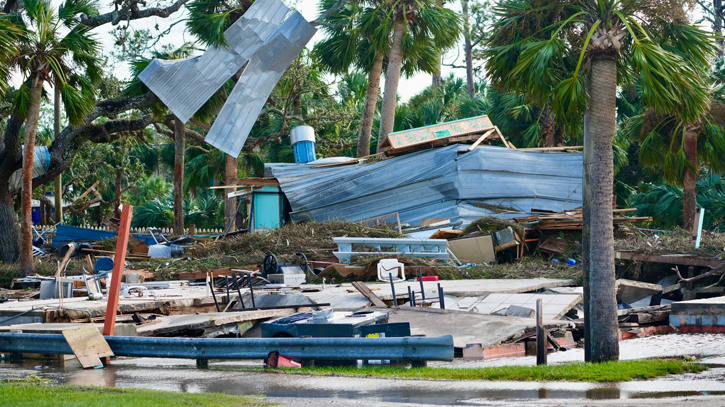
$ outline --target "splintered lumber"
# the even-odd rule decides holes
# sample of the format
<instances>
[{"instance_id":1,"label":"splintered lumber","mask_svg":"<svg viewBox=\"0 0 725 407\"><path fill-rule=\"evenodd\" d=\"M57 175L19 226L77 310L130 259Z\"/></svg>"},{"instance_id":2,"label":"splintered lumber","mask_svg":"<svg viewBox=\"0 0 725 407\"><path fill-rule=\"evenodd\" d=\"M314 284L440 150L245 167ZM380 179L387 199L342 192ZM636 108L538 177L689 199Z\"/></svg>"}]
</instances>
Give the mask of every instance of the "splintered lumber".
<instances>
[{"instance_id":1,"label":"splintered lumber","mask_svg":"<svg viewBox=\"0 0 725 407\"><path fill-rule=\"evenodd\" d=\"M469 152L474 150L479 145L489 136L497 130L495 128L490 130L485 133L474 142L467 150Z\"/></svg>"},{"instance_id":2,"label":"splintered lumber","mask_svg":"<svg viewBox=\"0 0 725 407\"><path fill-rule=\"evenodd\" d=\"M583 215L580 207L577 209L556 213L543 213L540 215L535 215L524 217L515 218L514 220L519 223L532 223L535 228L542 230L575 230L582 229L583 223ZM613 224L631 223L638 222L647 222L652 221L652 217L635 217L615 216L618 214L636 211L636 208L626 208L624 209L613 209Z\"/></svg>"},{"instance_id":3,"label":"splintered lumber","mask_svg":"<svg viewBox=\"0 0 725 407\"><path fill-rule=\"evenodd\" d=\"M353 287L354 287L365 297L372 302L373 305L377 307L387 307L387 304L380 299L377 295L375 295L365 283L356 281L352 283Z\"/></svg>"},{"instance_id":4,"label":"splintered lumber","mask_svg":"<svg viewBox=\"0 0 725 407\"><path fill-rule=\"evenodd\" d=\"M101 334L95 324L86 324L88 325L72 329L63 330L62 333L71 349L84 369L102 367L101 358L115 356L105 339Z\"/></svg>"}]
</instances>

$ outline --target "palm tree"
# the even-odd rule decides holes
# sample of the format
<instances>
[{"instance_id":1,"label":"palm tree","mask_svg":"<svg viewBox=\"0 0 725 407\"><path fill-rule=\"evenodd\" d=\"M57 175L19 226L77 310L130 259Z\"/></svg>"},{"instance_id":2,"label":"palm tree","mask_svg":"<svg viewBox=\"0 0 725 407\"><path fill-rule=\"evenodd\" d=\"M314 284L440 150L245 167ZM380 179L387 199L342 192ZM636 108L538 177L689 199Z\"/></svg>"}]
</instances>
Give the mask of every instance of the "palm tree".
<instances>
[{"instance_id":1,"label":"palm tree","mask_svg":"<svg viewBox=\"0 0 725 407\"><path fill-rule=\"evenodd\" d=\"M684 229L691 229L695 218L697 205L697 186L700 164L704 165L711 171L718 173L725 173L725 132L723 131L725 106L722 89L713 90L707 109L696 121L685 123L674 115L662 114L641 104L641 86L634 88L639 91L634 98L634 104L639 110L627 120L624 129L629 137L640 140L639 163L661 170L666 183L683 187L684 195L681 224ZM676 54L684 46L676 42L680 37L669 36L661 45ZM712 80L719 82L722 72L715 69L712 73ZM687 60L693 66L702 66L698 60ZM683 60L690 56L683 53Z\"/></svg>"},{"instance_id":2,"label":"palm tree","mask_svg":"<svg viewBox=\"0 0 725 407\"><path fill-rule=\"evenodd\" d=\"M95 2L87 0L69 0L62 4L57 11L53 9L49 0L25 0L23 10L13 16L3 16L14 23L23 33L14 37L15 48L9 60L4 61L9 67L22 73L24 80L15 100L14 112L25 117L25 132L22 193L21 270L24 275L33 274L31 209L33 154L43 88L45 81L60 89L60 95L70 124L80 124L85 115L94 108L95 86L101 75L101 66L98 58L99 44L80 21L81 13L91 16L98 14Z\"/></svg>"},{"instance_id":3,"label":"palm tree","mask_svg":"<svg viewBox=\"0 0 725 407\"><path fill-rule=\"evenodd\" d=\"M330 72L336 74L347 73L353 66L359 70L368 74L367 87L364 106L359 128L357 152L358 157L370 155L370 142L377 104L381 76L390 48L390 40L393 30L392 20L388 18L383 6L375 8L367 7L360 3L349 3L338 12L329 16L326 20L328 24L323 29L327 37L315 45L315 54L322 65ZM408 77L419 71L435 74L440 68L440 53L431 41L423 41L414 37L412 32L406 32L403 41L404 52L401 70ZM321 14L331 8L338 0L323 0L320 5Z\"/></svg>"},{"instance_id":4,"label":"palm tree","mask_svg":"<svg viewBox=\"0 0 725 407\"><path fill-rule=\"evenodd\" d=\"M612 213L613 181L613 144L616 128L617 84L632 83L636 77L642 87L643 102L659 111L673 114L686 123L696 121L706 109L708 92L700 67L693 67L687 60L698 60L704 66L713 50L712 41L705 33L685 23L684 3L671 2L671 7L652 7L646 2L607 0L548 1L544 0L504 0L495 9L497 18L489 44L487 70L493 83L502 88L521 92L538 103L554 96L552 108L563 121L565 128L574 129L584 126L584 209L583 248L586 360L596 362L617 359L619 354L617 331ZM681 53L693 56L686 60L679 54L664 49L652 36L665 34L688 39L680 42Z\"/></svg>"},{"instance_id":5,"label":"palm tree","mask_svg":"<svg viewBox=\"0 0 725 407\"><path fill-rule=\"evenodd\" d=\"M395 110L397 103L397 92L403 61L406 56L406 48L405 43L411 40L421 44L421 49L435 54L436 64L433 68L434 73L438 68L441 53L455 45L460 34L461 20L457 13L439 6L435 0L375 0L378 6L377 12L385 14L386 26L392 17L393 25L392 36L388 58L379 132L378 143L385 139L393 129L395 121Z\"/></svg>"}]
</instances>

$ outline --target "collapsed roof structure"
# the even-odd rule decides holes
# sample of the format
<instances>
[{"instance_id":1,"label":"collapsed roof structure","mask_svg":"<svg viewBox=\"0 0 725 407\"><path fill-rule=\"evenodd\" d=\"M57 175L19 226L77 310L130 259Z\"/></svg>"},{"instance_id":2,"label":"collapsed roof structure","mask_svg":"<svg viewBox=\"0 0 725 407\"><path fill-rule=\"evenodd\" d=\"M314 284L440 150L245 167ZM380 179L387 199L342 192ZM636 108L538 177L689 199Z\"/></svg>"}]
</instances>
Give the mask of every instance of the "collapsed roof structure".
<instances>
[{"instance_id":1,"label":"collapsed roof structure","mask_svg":"<svg viewBox=\"0 0 725 407\"><path fill-rule=\"evenodd\" d=\"M464 225L484 216L512 217L530 213L532 209L562 211L582 206L582 153L561 153L519 150L505 147L479 146L469 151L469 145L453 144L448 146L415 152L373 163L351 166L321 167L315 162L300 164L266 164L264 176L276 178L292 209L290 216L293 221L313 220L322 221L337 219L349 221L358 221L397 212L402 222L418 226L423 219L438 218L449 218L452 224ZM510 210L492 210L492 206L510 208Z\"/></svg>"}]
</instances>

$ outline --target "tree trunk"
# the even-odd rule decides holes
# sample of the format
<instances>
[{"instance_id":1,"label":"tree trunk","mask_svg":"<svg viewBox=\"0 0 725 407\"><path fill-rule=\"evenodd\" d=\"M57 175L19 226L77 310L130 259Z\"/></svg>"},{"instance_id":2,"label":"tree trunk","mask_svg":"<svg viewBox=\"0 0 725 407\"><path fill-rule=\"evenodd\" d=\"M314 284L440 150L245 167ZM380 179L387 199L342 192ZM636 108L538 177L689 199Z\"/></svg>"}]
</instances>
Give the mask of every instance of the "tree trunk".
<instances>
[{"instance_id":1,"label":"tree trunk","mask_svg":"<svg viewBox=\"0 0 725 407\"><path fill-rule=\"evenodd\" d=\"M693 227L693 223L696 215L697 207L697 194L696 187L698 178L697 139L701 126L696 123L687 124L684 139L684 148L686 158L689 164L685 168L683 183L684 200L683 215L683 228L689 230Z\"/></svg>"},{"instance_id":2,"label":"tree trunk","mask_svg":"<svg viewBox=\"0 0 725 407\"><path fill-rule=\"evenodd\" d=\"M54 193L55 197L55 222L57 223L62 221L62 214L63 210L62 205L62 176L60 173L55 179ZM60 80L56 79L54 93L54 136L57 138L60 133L60 107L61 99L59 81Z\"/></svg>"},{"instance_id":3,"label":"tree trunk","mask_svg":"<svg viewBox=\"0 0 725 407\"><path fill-rule=\"evenodd\" d=\"M232 156L227 154L225 164L225 185L233 185L237 182L238 172L238 158ZM227 229L232 222L231 231L235 230L236 217L235 212L238 198L231 198L225 197L225 210L224 223L225 231ZM231 190L225 190L225 192L231 192Z\"/></svg>"},{"instance_id":4,"label":"tree trunk","mask_svg":"<svg viewBox=\"0 0 725 407\"><path fill-rule=\"evenodd\" d=\"M20 266L22 275L27 276L34 274L33 246L32 243L33 238L32 227L32 190L34 151L43 82L37 72L33 77L30 91L29 104L26 122L23 164L23 173L21 203L21 238L22 236L20 258L21 262Z\"/></svg>"},{"instance_id":5,"label":"tree trunk","mask_svg":"<svg viewBox=\"0 0 725 407\"><path fill-rule=\"evenodd\" d=\"M405 31L405 17L401 10L396 11L394 29L392 43L389 55L385 81L385 87L383 99L378 142L378 152L385 151L385 148L380 148L381 144L393 130L395 119L395 112L397 101L397 93L403 56L402 43Z\"/></svg>"},{"instance_id":6,"label":"tree trunk","mask_svg":"<svg viewBox=\"0 0 725 407\"><path fill-rule=\"evenodd\" d=\"M464 22L464 44L466 68L466 75L469 97L473 98L475 95L475 83L473 75L473 61L472 50L473 48L470 35L470 26L468 8L469 0L462 0L461 3Z\"/></svg>"},{"instance_id":7,"label":"tree trunk","mask_svg":"<svg viewBox=\"0 0 725 407\"><path fill-rule=\"evenodd\" d=\"M437 69L435 73L433 73L432 78L432 86L440 89L441 85L442 60L443 55L439 55L437 63ZM436 2L437 6L443 8L444 4L444 0L437 0Z\"/></svg>"},{"instance_id":8,"label":"tree trunk","mask_svg":"<svg viewBox=\"0 0 725 407\"><path fill-rule=\"evenodd\" d=\"M360 125L360 129L358 137L357 153L357 157L362 157L370 155L370 144L371 134L375 113L377 103L381 77L382 73L383 57L382 53L377 53L368 76L368 82L365 103Z\"/></svg>"},{"instance_id":9,"label":"tree trunk","mask_svg":"<svg viewBox=\"0 0 725 407\"><path fill-rule=\"evenodd\" d=\"M724 40L722 36L723 22L721 12L722 6L723 8L722 0L713 0L713 10L714 14L713 19L713 30L716 36L717 48L717 54L718 58L722 58L724 51Z\"/></svg>"},{"instance_id":10,"label":"tree trunk","mask_svg":"<svg viewBox=\"0 0 725 407\"><path fill-rule=\"evenodd\" d=\"M114 190L115 194L114 195L118 200L114 207L114 217L120 220L121 214L120 208L121 202L120 196L122 193L122 185L123 171L120 169L116 169L116 179L114 185Z\"/></svg>"},{"instance_id":11,"label":"tree trunk","mask_svg":"<svg viewBox=\"0 0 725 407\"><path fill-rule=\"evenodd\" d=\"M175 236L183 236L184 232L183 196L184 157L185 153L185 125L178 117L174 117L174 124L175 155L174 164L174 190L173 194L174 202L174 223L173 227Z\"/></svg>"},{"instance_id":12,"label":"tree trunk","mask_svg":"<svg viewBox=\"0 0 725 407\"><path fill-rule=\"evenodd\" d=\"M3 230L0 234L0 262L4 262L9 263L17 261L20 255L19 245L20 239L20 230L17 215L14 209L13 200L7 189L8 188L0 188L0 230Z\"/></svg>"},{"instance_id":13,"label":"tree trunk","mask_svg":"<svg viewBox=\"0 0 725 407\"><path fill-rule=\"evenodd\" d=\"M550 107L547 104L544 108L543 114L541 115L541 119L543 122L541 125L541 138L544 144L544 147L555 147L557 143L556 136L556 127L554 121L554 114Z\"/></svg>"},{"instance_id":14,"label":"tree trunk","mask_svg":"<svg viewBox=\"0 0 725 407\"><path fill-rule=\"evenodd\" d=\"M593 57L590 78L588 82L588 93L591 97L585 122L583 196L584 200L583 215L583 243L585 338L585 360L593 362L601 362L619 359L617 312L613 240L613 215L612 211L613 189L613 150L612 145L616 128L616 87L617 77L616 60L614 56L599 54Z\"/></svg>"}]
</instances>

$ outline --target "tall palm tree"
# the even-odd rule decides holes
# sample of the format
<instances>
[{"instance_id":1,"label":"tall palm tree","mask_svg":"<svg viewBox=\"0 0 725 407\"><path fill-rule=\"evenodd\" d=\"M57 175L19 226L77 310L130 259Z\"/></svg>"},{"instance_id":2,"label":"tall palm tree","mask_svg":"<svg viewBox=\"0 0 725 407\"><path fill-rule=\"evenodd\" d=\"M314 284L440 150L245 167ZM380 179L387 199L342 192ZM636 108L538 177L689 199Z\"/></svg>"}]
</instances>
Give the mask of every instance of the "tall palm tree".
<instances>
[{"instance_id":1,"label":"tall palm tree","mask_svg":"<svg viewBox=\"0 0 725 407\"><path fill-rule=\"evenodd\" d=\"M379 145L393 129L395 121L395 110L397 103L397 92L402 67L406 52L405 42L412 40L426 45L426 50L436 54L436 66L432 69L437 71L441 53L449 49L455 45L461 31L461 20L459 15L451 10L439 6L436 0L375 0L378 12L385 13L385 21L393 21L393 27L387 66L378 140Z\"/></svg>"},{"instance_id":2,"label":"tall palm tree","mask_svg":"<svg viewBox=\"0 0 725 407\"><path fill-rule=\"evenodd\" d=\"M90 16L98 14L95 2L88 0L69 0L60 5L57 11L52 8L50 0L25 0L21 11L11 16L3 16L14 23L23 34L15 37L15 51L8 61L2 61L23 74L24 81L15 99L14 111L25 118L25 135L23 164L21 250L21 272L26 275L33 273L32 242L32 220L31 213L33 156L41 99L43 95L43 85L47 82L60 89L60 94L70 124L80 124L85 115L94 108L95 87L101 76L101 66L98 58L99 44L81 23L79 16L83 13Z\"/></svg>"},{"instance_id":3,"label":"tall palm tree","mask_svg":"<svg viewBox=\"0 0 725 407\"><path fill-rule=\"evenodd\" d=\"M687 37L687 41L679 41L682 53L693 55L688 60L699 60L704 66L713 50L711 39L704 33L686 23L685 2L670 1L666 7L645 1L623 0L587 0L565 1L530 0L503 0L495 9L497 18L489 44L487 70L492 81L503 88L518 91L537 101L545 101L553 95L555 103L551 106L563 120L565 127L573 129L584 125L584 207L583 250L586 360L596 362L617 359L619 354L617 331L612 213L613 181L613 142L616 129L617 84L632 83L636 77L643 89L643 102L659 111L673 114L686 123L695 121L706 110L708 90L699 67L693 67L679 54L665 49L652 37L670 31L672 35Z\"/></svg>"},{"instance_id":4,"label":"tall palm tree","mask_svg":"<svg viewBox=\"0 0 725 407\"><path fill-rule=\"evenodd\" d=\"M384 11L386 6L366 7L361 3L349 3L338 12L329 16L325 21L329 24L322 28L327 36L315 45L315 54L323 66L332 73L337 74L347 73L352 66L368 74L366 96L359 128L357 152L358 157L370 155L370 143L378 97L381 75L390 51L393 28L393 22ZM405 32L403 42L403 57L401 70L404 75L410 76L419 71L434 74L439 71L440 53L433 42L428 39L415 38L412 32ZM334 5L338 0L325 0L320 3L320 12L323 13Z\"/></svg>"}]
</instances>

